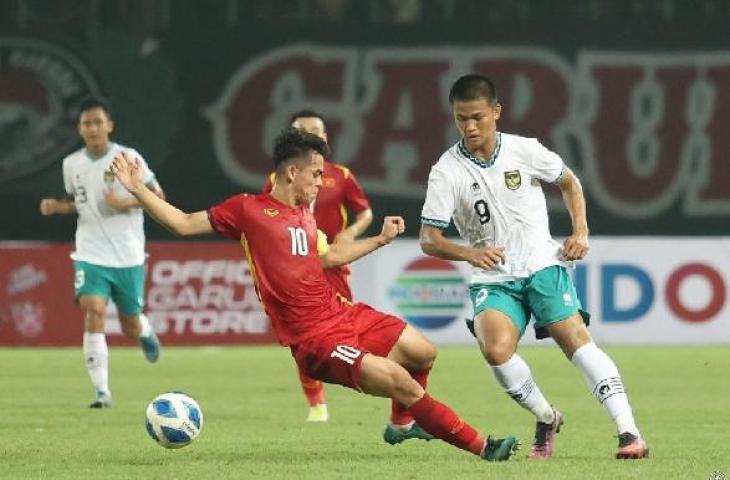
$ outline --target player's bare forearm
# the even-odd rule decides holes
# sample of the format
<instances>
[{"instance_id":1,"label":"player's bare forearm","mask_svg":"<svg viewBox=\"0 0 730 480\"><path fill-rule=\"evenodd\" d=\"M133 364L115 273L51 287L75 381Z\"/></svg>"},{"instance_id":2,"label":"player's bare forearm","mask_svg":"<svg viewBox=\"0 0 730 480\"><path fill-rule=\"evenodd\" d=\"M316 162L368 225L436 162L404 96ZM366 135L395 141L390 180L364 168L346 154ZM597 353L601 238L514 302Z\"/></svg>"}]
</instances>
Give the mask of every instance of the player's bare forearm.
<instances>
[{"instance_id":1,"label":"player's bare forearm","mask_svg":"<svg viewBox=\"0 0 730 480\"><path fill-rule=\"evenodd\" d=\"M422 225L419 236L419 242L422 250L425 254L447 260L456 261L467 261L468 247L463 246L451 241L444 237L442 230L428 225Z\"/></svg>"},{"instance_id":2,"label":"player's bare forearm","mask_svg":"<svg viewBox=\"0 0 730 480\"><path fill-rule=\"evenodd\" d=\"M327 254L322 257L322 263L324 268L330 268L348 264L389 243L396 237L405 231L405 224L403 218L399 216L386 216L383 221L383 227L379 235L353 242L333 243L329 248Z\"/></svg>"},{"instance_id":3,"label":"player's bare forearm","mask_svg":"<svg viewBox=\"0 0 730 480\"><path fill-rule=\"evenodd\" d=\"M465 261L473 266L487 270L496 268L501 264L505 263L506 255L503 247L496 246L477 248L460 245L445 238L442 230L428 225L422 225L419 239L422 251L428 255L452 261Z\"/></svg>"},{"instance_id":4,"label":"player's bare forearm","mask_svg":"<svg viewBox=\"0 0 730 480\"><path fill-rule=\"evenodd\" d=\"M581 183L577 177L570 169L567 168L559 184L564 202L571 217L573 234L577 234L588 235L588 229L586 211L586 203Z\"/></svg>"},{"instance_id":5,"label":"player's bare forearm","mask_svg":"<svg viewBox=\"0 0 730 480\"><path fill-rule=\"evenodd\" d=\"M41 200L40 207L40 211L42 215L47 216L56 214L60 214L64 215L69 214L76 214L77 210L74 202L72 198L65 198L61 199L51 198L45 198Z\"/></svg>"},{"instance_id":6,"label":"player's bare forearm","mask_svg":"<svg viewBox=\"0 0 730 480\"><path fill-rule=\"evenodd\" d=\"M139 161L133 159L123 152L114 157L111 170L123 186L130 192L153 219L176 235L185 236L207 233L212 233L213 229L208 218L206 210L192 213L183 212L163 199L143 183L141 179L141 169Z\"/></svg>"},{"instance_id":7,"label":"player's bare forearm","mask_svg":"<svg viewBox=\"0 0 730 480\"><path fill-rule=\"evenodd\" d=\"M586 217L586 204L581 184L577 177L568 168L559 184L564 202L571 216L573 231L571 235L564 240L561 256L564 260L570 261L583 259L587 255L589 248L589 242L588 238L589 232Z\"/></svg>"},{"instance_id":8,"label":"player's bare forearm","mask_svg":"<svg viewBox=\"0 0 730 480\"><path fill-rule=\"evenodd\" d=\"M202 211L191 213L184 212L164 200L154 192L142 184L140 188L130 191L138 201L141 206L152 218L171 232L176 235L183 236L188 236L208 233L212 233L213 230L206 212Z\"/></svg>"},{"instance_id":9,"label":"player's bare forearm","mask_svg":"<svg viewBox=\"0 0 730 480\"><path fill-rule=\"evenodd\" d=\"M371 237L351 242L331 244L326 255L322 256L322 262L323 268L332 268L348 264L391 242L382 235Z\"/></svg>"}]
</instances>

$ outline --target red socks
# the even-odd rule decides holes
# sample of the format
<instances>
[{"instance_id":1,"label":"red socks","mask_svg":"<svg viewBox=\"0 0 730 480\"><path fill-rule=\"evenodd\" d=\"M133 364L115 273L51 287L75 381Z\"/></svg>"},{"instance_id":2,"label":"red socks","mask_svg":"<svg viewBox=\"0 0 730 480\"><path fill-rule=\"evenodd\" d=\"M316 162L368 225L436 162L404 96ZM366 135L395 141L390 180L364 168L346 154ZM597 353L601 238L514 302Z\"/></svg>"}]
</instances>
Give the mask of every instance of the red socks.
<instances>
[{"instance_id":1,"label":"red socks","mask_svg":"<svg viewBox=\"0 0 730 480\"><path fill-rule=\"evenodd\" d=\"M325 403L324 386L323 382L313 379L305 374L300 370L298 370L299 377L302 387L302 388L310 406L314 406Z\"/></svg>"},{"instance_id":2,"label":"red socks","mask_svg":"<svg viewBox=\"0 0 730 480\"><path fill-rule=\"evenodd\" d=\"M485 439L478 431L458 417L452 409L429 396L426 392L423 397L408 409L418 424L430 434L459 448L480 456L484 447Z\"/></svg>"},{"instance_id":3,"label":"red socks","mask_svg":"<svg viewBox=\"0 0 730 480\"><path fill-rule=\"evenodd\" d=\"M393 400L392 403L390 422L395 425L406 425L410 423L414 420L413 416L407 407ZM420 372L409 372L412 378L414 378L425 390L427 385L428 376L430 372L430 368Z\"/></svg>"}]
</instances>

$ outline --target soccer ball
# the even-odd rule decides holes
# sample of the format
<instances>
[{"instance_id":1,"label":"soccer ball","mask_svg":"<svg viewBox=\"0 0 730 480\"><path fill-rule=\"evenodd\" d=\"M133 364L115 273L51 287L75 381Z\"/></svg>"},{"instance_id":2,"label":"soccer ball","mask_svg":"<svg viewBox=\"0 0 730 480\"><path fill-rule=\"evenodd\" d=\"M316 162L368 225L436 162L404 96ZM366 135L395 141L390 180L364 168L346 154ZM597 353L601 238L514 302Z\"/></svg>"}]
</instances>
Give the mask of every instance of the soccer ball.
<instances>
[{"instance_id":1,"label":"soccer ball","mask_svg":"<svg viewBox=\"0 0 730 480\"><path fill-rule=\"evenodd\" d=\"M203 425L203 415L199 405L193 398L182 392L168 392L160 395L153 399L147 406L145 417L146 430L150 437L163 447L170 449L176 449L181 448L193 442L200 433Z\"/></svg>"}]
</instances>

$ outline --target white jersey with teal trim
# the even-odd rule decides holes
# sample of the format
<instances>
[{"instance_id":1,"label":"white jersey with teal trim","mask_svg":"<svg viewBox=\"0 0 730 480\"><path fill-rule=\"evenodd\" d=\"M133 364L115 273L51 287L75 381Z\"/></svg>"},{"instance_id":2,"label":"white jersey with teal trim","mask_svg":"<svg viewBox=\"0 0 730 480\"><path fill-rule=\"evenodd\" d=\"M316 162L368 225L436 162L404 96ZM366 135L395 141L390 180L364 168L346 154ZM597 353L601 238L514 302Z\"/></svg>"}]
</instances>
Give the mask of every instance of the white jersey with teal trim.
<instances>
[{"instance_id":1,"label":"white jersey with teal trim","mask_svg":"<svg viewBox=\"0 0 730 480\"><path fill-rule=\"evenodd\" d=\"M124 212L113 209L105 202L105 194L110 191L119 196L128 198L132 197L109 170L113 158L119 151L126 151L135 158L139 158L143 166L143 179L145 184L155 184L155 177L142 157L133 149L110 142L108 152L102 157L92 160L84 147L63 159L63 173L65 189L69 195L73 195L78 218L75 240L75 250L70 256L75 260L111 267L127 267L145 264L145 238L143 225L144 217L142 208L134 208Z\"/></svg>"},{"instance_id":2,"label":"white jersey with teal trim","mask_svg":"<svg viewBox=\"0 0 730 480\"><path fill-rule=\"evenodd\" d=\"M427 193L422 212L422 223L444 229L453 221L461 237L473 247L505 247L506 263L490 270L472 267L472 283L496 283L528 277L538 271L551 265L564 264L559 258L561 245L551 238L546 202L540 181L556 183L563 174L565 166L560 156L541 145L536 139L501 133L497 133L497 141L494 153L488 161L481 160L468 151L463 140L446 151L432 168L429 176Z\"/></svg>"}]
</instances>

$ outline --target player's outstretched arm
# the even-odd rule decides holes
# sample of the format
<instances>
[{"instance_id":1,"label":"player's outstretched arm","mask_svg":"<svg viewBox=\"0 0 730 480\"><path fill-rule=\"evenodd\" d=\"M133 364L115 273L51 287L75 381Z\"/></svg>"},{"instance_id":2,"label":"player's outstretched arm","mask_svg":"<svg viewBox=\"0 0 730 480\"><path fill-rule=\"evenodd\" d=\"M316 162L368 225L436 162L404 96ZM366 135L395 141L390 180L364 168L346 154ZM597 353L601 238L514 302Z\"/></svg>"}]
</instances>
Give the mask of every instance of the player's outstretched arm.
<instances>
[{"instance_id":1,"label":"player's outstretched arm","mask_svg":"<svg viewBox=\"0 0 730 480\"><path fill-rule=\"evenodd\" d=\"M354 222L338 234L334 239L334 243L353 241L357 237L365 232L372 222L373 218L372 210L369 208L358 213Z\"/></svg>"},{"instance_id":2,"label":"player's outstretched arm","mask_svg":"<svg viewBox=\"0 0 730 480\"><path fill-rule=\"evenodd\" d=\"M183 236L212 233L213 229L211 225L206 211L200 211L192 213L183 212L167 202L146 186L142 180L142 170L140 162L125 152L119 152L112 161L111 170L123 186L136 198L139 203L155 220L174 234Z\"/></svg>"},{"instance_id":3,"label":"player's outstretched arm","mask_svg":"<svg viewBox=\"0 0 730 480\"><path fill-rule=\"evenodd\" d=\"M73 198L67 198L60 199L52 198L43 198L40 203L40 211L42 215L47 216L58 214L73 214L77 212Z\"/></svg>"},{"instance_id":4,"label":"player's outstretched arm","mask_svg":"<svg viewBox=\"0 0 730 480\"><path fill-rule=\"evenodd\" d=\"M137 208L142 208L138 200L134 198L125 198L114 193L111 190L105 193L105 202L111 207L121 212L123 212ZM158 183L155 181L146 185L151 191L161 198L165 200L165 195Z\"/></svg>"},{"instance_id":5,"label":"player's outstretched arm","mask_svg":"<svg viewBox=\"0 0 730 480\"><path fill-rule=\"evenodd\" d=\"M589 233L586 215L586 203L581 183L577 177L570 169L566 168L558 184L562 194L563 200L570 214L572 222L572 235L564 241L562 256L566 260L579 260L585 257L589 249L588 237Z\"/></svg>"},{"instance_id":6,"label":"player's outstretched arm","mask_svg":"<svg viewBox=\"0 0 730 480\"><path fill-rule=\"evenodd\" d=\"M322 256L322 263L324 268L330 268L348 264L366 255L379 248L392 242L395 237L403 233L405 229L405 224L403 218L398 216L388 216L384 218L382 231L379 235L352 242L336 243L331 244L326 254Z\"/></svg>"},{"instance_id":7,"label":"player's outstretched arm","mask_svg":"<svg viewBox=\"0 0 730 480\"><path fill-rule=\"evenodd\" d=\"M422 250L425 254L447 260L456 261L466 261L476 267L486 269L492 269L505 262L506 257L503 247L496 247L474 248L458 244L447 239L444 234L443 230L433 226L422 224L419 239Z\"/></svg>"}]
</instances>

